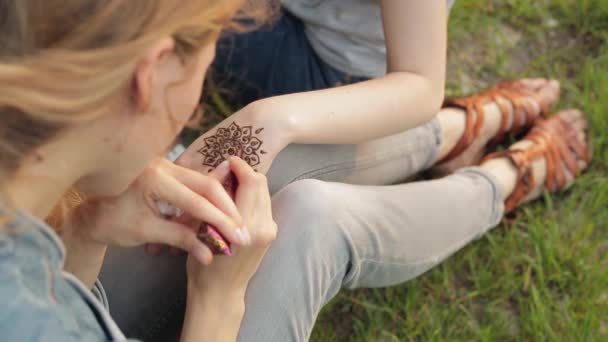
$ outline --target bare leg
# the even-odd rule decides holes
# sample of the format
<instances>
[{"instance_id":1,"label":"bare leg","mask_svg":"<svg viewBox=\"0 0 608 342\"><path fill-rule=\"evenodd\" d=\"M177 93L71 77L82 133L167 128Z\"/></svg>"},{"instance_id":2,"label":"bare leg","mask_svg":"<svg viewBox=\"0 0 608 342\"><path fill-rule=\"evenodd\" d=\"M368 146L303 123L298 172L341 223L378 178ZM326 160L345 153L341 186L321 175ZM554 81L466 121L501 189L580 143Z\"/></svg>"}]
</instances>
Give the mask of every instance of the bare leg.
<instances>
[{"instance_id":1,"label":"bare leg","mask_svg":"<svg viewBox=\"0 0 608 342\"><path fill-rule=\"evenodd\" d=\"M517 179L517 170L511 161L506 158L490 159L482 164L481 168L494 176L500 182L504 199L506 199L513 191L515 187ZM532 167L533 178L536 180L536 188L525 198L525 202L538 198L544 190L544 185L547 174L546 164L545 159L541 158L533 162ZM563 117L567 122L573 125L578 133L578 138L581 143L586 142L587 121L576 112L567 112ZM512 145L509 149L516 149L525 150L531 147L533 143L524 139ZM575 176L566 170L567 182L568 185L574 181ZM577 165L580 170L584 170L587 166L586 162L582 160L578 160ZM567 170L563 164L559 166Z\"/></svg>"},{"instance_id":2,"label":"bare leg","mask_svg":"<svg viewBox=\"0 0 608 342\"><path fill-rule=\"evenodd\" d=\"M440 173L450 173L461 167L479 164L478 163L486 152L485 148L492 137L494 137L499 129L501 120L501 113L498 106L494 101L484 106L486 116L479 136L468 149L463 152L462 155L447 163L440 166ZM466 124L465 113L462 109L448 107L443 109L438 116L439 123L442 128L443 138L441 147L436 159L435 164L442 159L452 150L464 134ZM526 79L520 81L541 97L545 103L552 104L558 100L560 92L560 83L554 80L538 79ZM509 120L507 127L511 127L514 116L512 105ZM530 98L531 105L534 106L537 112L541 110L537 102Z\"/></svg>"}]
</instances>

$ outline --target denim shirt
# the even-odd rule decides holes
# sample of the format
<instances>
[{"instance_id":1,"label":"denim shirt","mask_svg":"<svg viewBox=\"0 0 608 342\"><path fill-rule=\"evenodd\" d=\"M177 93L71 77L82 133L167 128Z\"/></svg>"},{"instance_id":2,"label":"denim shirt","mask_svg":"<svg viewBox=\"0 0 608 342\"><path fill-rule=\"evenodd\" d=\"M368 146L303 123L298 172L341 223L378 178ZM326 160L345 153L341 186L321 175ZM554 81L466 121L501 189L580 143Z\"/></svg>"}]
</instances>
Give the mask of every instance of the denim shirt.
<instances>
[{"instance_id":1,"label":"denim shirt","mask_svg":"<svg viewBox=\"0 0 608 342\"><path fill-rule=\"evenodd\" d=\"M77 278L63 270L66 251L63 243L49 226L28 214L16 211L8 222L3 222L0 227L0 341L58 341L62 342L77 341L126 341L125 337L109 315L107 303L101 284L97 282L93 290L88 290ZM5 214L0 206L0 219Z\"/></svg>"}]
</instances>

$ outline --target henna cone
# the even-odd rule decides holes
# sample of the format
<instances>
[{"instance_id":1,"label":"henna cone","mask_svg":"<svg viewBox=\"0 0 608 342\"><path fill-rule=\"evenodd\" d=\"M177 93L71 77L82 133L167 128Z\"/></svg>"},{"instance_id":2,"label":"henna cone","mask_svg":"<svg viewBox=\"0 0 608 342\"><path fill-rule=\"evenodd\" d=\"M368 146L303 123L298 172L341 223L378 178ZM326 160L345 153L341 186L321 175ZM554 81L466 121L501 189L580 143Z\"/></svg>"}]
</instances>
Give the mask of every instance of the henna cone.
<instances>
[{"instance_id":1,"label":"henna cone","mask_svg":"<svg viewBox=\"0 0 608 342\"><path fill-rule=\"evenodd\" d=\"M211 250L214 255L221 255L230 256L232 255L231 246L230 244L215 227L206 223L201 223L197 237ZM230 196L234 199L237 185L237 181L234 175L231 173L227 180L223 185Z\"/></svg>"}]
</instances>

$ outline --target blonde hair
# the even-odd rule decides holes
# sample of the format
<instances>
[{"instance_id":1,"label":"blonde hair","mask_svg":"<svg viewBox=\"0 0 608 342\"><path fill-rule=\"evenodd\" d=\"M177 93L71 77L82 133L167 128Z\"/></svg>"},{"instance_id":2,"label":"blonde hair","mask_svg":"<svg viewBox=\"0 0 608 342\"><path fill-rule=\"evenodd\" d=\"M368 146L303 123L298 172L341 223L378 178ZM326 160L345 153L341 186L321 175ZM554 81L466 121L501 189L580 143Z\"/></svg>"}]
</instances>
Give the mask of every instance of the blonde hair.
<instances>
[{"instance_id":1,"label":"blonde hair","mask_svg":"<svg viewBox=\"0 0 608 342\"><path fill-rule=\"evenodd\" d=\"M214 41L224 27L231 24L234 14L243 7L246 0L0 0L0 112L2 123L0 127L0 183L5 182L17 170L24 159L71 124L91 120L103 114L108 102L128 89L137 62L144 50L163 37L170 36L174 38L176 52L183 60ZM76 196L74 192L66 197L75 203Z\"/></svg>"}]
</instances>

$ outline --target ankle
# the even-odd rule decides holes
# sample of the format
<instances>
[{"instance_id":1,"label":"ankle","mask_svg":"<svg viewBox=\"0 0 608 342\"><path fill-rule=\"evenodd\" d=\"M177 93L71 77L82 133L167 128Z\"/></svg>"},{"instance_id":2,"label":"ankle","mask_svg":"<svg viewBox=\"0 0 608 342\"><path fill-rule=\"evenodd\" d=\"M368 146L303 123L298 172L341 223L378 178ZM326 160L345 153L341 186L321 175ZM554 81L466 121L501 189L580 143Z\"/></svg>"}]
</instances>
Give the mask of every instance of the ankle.
<instances>
[{"instance_id":1,"label":"ankle","mask_svg":"<svg viewBox=\"0 0 608 342\"><path fill-rule=\"evenodd\" d=\"M439 152L436 158L435 163L443 159L448 155L464 135L466 126L466 113L463 109L449 107L442 109L437 116L437 118L441 131L441 144L439 148Z\"/></svg>"},{"instance_id":2,"label":"ankle","mask_svg":"<svg viewBox=\"0 0 608 342\"><path fill-rule=\"evenodd\" d=\"M448 107L441 110L437 116L438 121L441 128L442 139L442 143L440 147L440 151L435 162L439 161L446 157L455 147L465 133L467 121L467 115L465 110L453 107ZM481 129L479 139L488 139L483 143L487 143L491 137L495 136L500 128L502 115L499 106L494 102L489 102L484 105L484 124ZM507 124L507 128L512 125L513 116L512 107Z\"/></svg>"},{"instance_id":3,"label":"ankle","mask_svg":"<svg viewBox=\"0 0 608 342\"><path fill-rule=\"evenodd\" d=\"M511 194L514 190L517 182L517 176L518 172L515 166L508 158L504 157L489 160L483 163L480 167L485 171L492 175L496 179L497 179L501 187L503 200L506 200Z\"/></svg>"}]
</instances>

